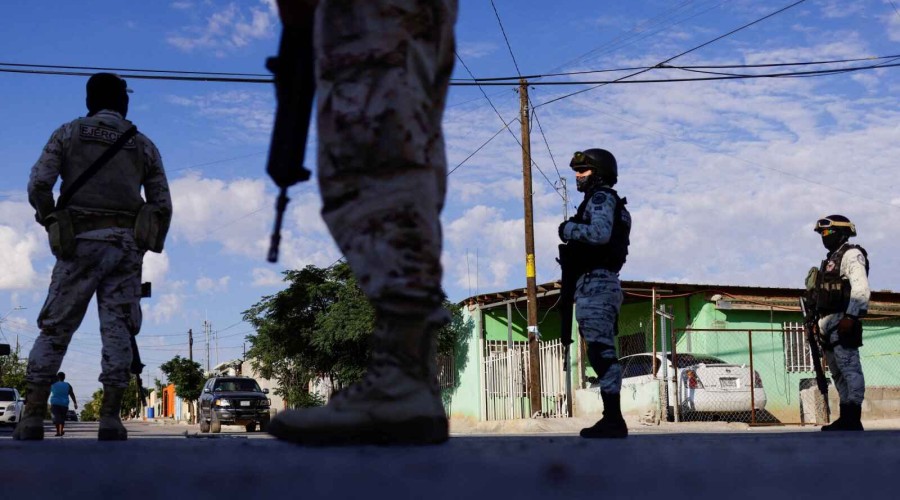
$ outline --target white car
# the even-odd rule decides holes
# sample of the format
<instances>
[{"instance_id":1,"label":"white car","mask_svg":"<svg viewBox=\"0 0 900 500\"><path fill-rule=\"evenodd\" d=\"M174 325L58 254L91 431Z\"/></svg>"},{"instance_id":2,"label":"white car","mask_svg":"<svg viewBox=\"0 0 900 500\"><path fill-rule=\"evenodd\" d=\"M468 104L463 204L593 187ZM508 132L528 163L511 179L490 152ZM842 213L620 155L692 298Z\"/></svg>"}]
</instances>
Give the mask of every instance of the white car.
<instances>
[{"instance_id":1,"label":"white car","mask_svg":"<svg viewBox=\"0 0 900 500\"><path fill-rule=\"evenodd\" d=\"M620 359L623 372L623 392L628 388L634 388L663 378L662 361L666 362L665 373L668 379L668 407L672 407L677 395L682 416L694 413L719 413L750 412L752 403L756 410L764 409L767 401L761 378L757 372L751 376L749 365L728 363L718 358L703 354L677 353L676 356L677 371L672 362L672 354L656 353L657 362L653 363L653 353L644 353L627 356Z\"/></svg>"},{"instance_id":2,"label":"white car","mask_svg":"<svg viewBox=\"0 0 900 500\"><path fill-rule=\"evenodd\" d=\"M16 388L0 388L0 424L7 425L15 425L21 418L24 407L24 402Z\"/></svg>"}]
</instances>

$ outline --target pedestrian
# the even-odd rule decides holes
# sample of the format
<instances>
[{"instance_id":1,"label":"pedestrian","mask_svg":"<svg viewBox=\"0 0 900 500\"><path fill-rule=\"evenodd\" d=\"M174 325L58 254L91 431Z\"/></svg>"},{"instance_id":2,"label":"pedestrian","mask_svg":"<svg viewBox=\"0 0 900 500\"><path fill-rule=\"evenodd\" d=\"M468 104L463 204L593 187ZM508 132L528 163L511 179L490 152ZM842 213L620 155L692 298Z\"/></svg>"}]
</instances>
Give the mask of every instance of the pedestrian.
<instances>
[{"instance_id":1,"label":"pedestrian","mask_svg":"<svg viewBox=\"0 0 900 500\"><path fill-rule=\"evenodd\" d=\"M70 397L76 410L78 407L77 401L72 387L69 383L65 382L65 373L60 371L57 375L58 381L52 384L50 390L50 407L53 424L57 427L55 436L59 437L65 434L64 428L68 412L68 404Z\"/></svg>"},{"instance_id":2,"label":"pedestrian","mask_svg":"<svg viewBox=\"0 0 900 500\"><path fill-rule=\"evenodd\" d=\"M618 317L623 300L623 295L618 274L625 262L628 251L631 217L626 207L627 200L620 197L612 187L617 183L618 170L615 157L607 150L595 148L575 153L569 165L576 173L576 189L585 195L574 217L559 225L559 239L575 248L568 249L578 274L575 291L575 313L580 333L586 343L588 359L599 380L604 411L602 419L591 427L581 430L580 435L586 438L625 438L629 432L621 413L620 396L622 373L615 347Z\"/></svg>"},{"instance_id":3,"label":"pedestrian","mask_svg":"<svg viewBox=\"0 0 900 500\"><path fill-rule=\"evenodd\" d=\"M454 60L454 26L457 14L457 0L320 0L315 7L314 38L318 144L318 181L323 200L322 217L376 313L371 361L363 380L335 394L324 407L283 411L272 419L268 431L278 438L303 443L404 443L427 444L445 442L448 437L448 423L437 383L436 368L437 330L450 319L443 306L440 215L444 203L447 171L441 121ZM279 0L278 5L285 32L304 21L299 7L310 3ZM290 185L292 180L272 175L278 186ZM279 108L288 105L279 98Z\"/></svg>"},{"instance_id":4,"label":"pedestrian","mask_svg":"<svg viewBox=\"0 0 900 500\"><path fill-rule=\"evenodd\" d=\"M52 135L32 169L28 185L29 202L36 209L36 221L46 228L56 261L47 298L37 320L40 332L29 355L26 377L28 387L27 402L22 421L16 427L13 438L23 440L43 440L43 421L48 394L73 334L81 323L91 298L96 294L102 345L100 382L104 385L98 434L99 440L126 440L128 435L120 419L121 402L135 361L140 364L134 339L141 327L142 263L145 251L161 252L172 214L171 198L160 155L155 145L126 119L129 101L126 81L112 73L97 73L88 79L86 87L87 116L62 125ZM61 177L60 198L54 203L53 187Z\"/></svg>"},{"instance_id":5,"label":"pedestrian","mask_svg":"<svg viewBox=\"0 0 900 500\"><path fill-rule=\"evenodd\" d=\"M860 360L859 349L863 344L861 318L867 314L870 291L868 280L869 264L867 252L864 248L848 242L849 238L857 235L855 226L847 217L840 215L831 215L817 221L814 230L821 235L822 242L828 252L813 280L814 286L814 305L819 317L818 326L827 363L840 398L840 417L830 424L822 427L821 431L862 431L861 414L865 391L865 382Z\"/></svg>"}]
</instances>

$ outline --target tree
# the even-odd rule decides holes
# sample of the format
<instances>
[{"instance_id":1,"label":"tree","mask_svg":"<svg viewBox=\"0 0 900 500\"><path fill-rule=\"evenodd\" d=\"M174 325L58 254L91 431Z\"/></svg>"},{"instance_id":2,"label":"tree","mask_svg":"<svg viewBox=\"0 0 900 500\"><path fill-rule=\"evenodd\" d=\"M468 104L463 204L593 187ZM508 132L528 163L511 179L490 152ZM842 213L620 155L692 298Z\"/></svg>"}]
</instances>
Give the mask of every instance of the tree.
<instances>
[{"instance_id":1,"label":"tree","mask_svg":"<svg viewBox=\"0 0 900 500\"><path fill-rule=\"evenodd\" d=\"M274 392L283 397L290 407L299 407L321 404L321 399L309 394L308 385L312 378L321 377L330 381L332 387L341 387L359 380L365 372L369 361L371 338L375 322L374 310L358 285L348 265L342 263L328 268L310 266L298 271L286 271L283 276L289 287L273 295L267 296L244 313L244 319L255 327L256 333L247 337L251 347L247 353L252 365L263 377L276 379L281 387ZM454 321L439 331L439 351L444 354L452 352L460 337L461 314L454 305L445 301L445 307L455 312Z\"/></svg>"},{"instance_id":2,"label":"tree","mask_svg":"<svg viewBox=\"0 0 900 500\"><path fill-rule=\"evenodd\" d=\"M144 404L144 400L141 396L141 392L138 385L136 377L130 377L129 384L124 394L122 404L121 415L127 417L134 415L140 416L140 411ZM145 388L142 388L144 399L149 395L149 390Z\"/></svg>"},{"instance_id":3,"label":"tree","mask_svg":"<svg viewBox=\"0 0 900 500\"><path fill-rule=\"evenodd\" d=\"M188 402L189 408L191 415L191 423L196 422L197 416L194 404L199 398L202 392L202 388L205 381L204 373L199 363L176 355L173 359L161 365L160 368L170 382L175 385L175 394Z\"/></svg>"},{"instance_id":4,"label":"tree","mask_svg":"<svg viewBox=\"0 0 900 500\"><path fill-rule=\"evenodd\" d=\"M103 389L99 389L92 394L92 399L83 405L82 411L80 417L81 421L95 421L99 420L100 408L102 404L103 393Z\"/></svg>"},{"instance_id":5,"label":"tree","mask_svg":"<svg viewBox=\"0 0 900 500\"><path fill-rule=\"evenodd\" d=\"M27 364L27 359L20 358L20 352L18 348L6 356L0 356L0 387L5 387L16 388L21 394L25 394L26 384L25 379Z\"/></svg>"}]
</instances>

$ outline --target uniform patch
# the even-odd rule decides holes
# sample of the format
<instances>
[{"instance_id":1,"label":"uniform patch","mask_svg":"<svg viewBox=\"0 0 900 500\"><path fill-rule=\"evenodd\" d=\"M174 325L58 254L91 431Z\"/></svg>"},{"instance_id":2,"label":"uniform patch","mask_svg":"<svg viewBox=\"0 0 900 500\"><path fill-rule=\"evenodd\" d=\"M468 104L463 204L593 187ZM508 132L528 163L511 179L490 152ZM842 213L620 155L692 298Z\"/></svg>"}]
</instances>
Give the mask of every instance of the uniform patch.
<instances>
[{"instance_id":1,"label":"uniform patch","mask_svg":"<svg viewBox=\"0 0 900 500\"><path fill-rule=\"evenodd\" d=\"M603 204L606 200L606 194L602 192L597 192L592 196L591 201L595 204L599 205Z\"/></svg>"},{"instance_id":2,"label":"uniform patch","mask_svg":"<svg viewBox=\"0 0 900 500\"><path fill-rule=\"evenodd\" d=\"M113 144L119 138L122 133L114 129L100 126L84 125L79 125L79 135L84 140L89 140ZM123 147L127 149L132 149L136 147L136 142L134 137L131 137Z\"/></svg>"},{"instance_id":3,"label":"uniform patch","mask_svg":"<svg viewBox=\"0 0 900 500\"><path fill-rule=\"evenodd\" d=\"M864 266L866 265L866 259L862 253L861 253L857 255L857 260L859 263L860 264Z\"/></svg>"},{"instance_id":4,"label":"uniform patch","mask_svg":"<svg viewBox=\"0 0 900 500\"><path fill-rule=\"evenodd\" d=\"M828 263L826 265L825 271L828 272L833 271L835 267L835 262L833 261L828 261Z\"/></svg>"}]
</instances>

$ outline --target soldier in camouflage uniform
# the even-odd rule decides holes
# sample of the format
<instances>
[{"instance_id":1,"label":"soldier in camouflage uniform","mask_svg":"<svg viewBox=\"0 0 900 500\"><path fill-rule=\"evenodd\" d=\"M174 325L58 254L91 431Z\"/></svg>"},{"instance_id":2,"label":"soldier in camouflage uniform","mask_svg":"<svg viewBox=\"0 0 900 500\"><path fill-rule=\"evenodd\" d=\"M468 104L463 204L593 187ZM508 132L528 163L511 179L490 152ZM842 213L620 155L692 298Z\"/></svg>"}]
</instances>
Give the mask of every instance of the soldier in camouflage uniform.
<instances>
[{"instance_id":1,"label":"soldier in camouflage uniform","mask_svg":"<svg viewBox=\"0 0 900 500\"><path fill-rule=\"evenodd\" d=\"M587 438L623 438L627 436L627 427L621 413L620 394L622 375L615 348L618 316L623 300L618 274L626 259L632 218L625 207L626 201L611 188L617 181L617 162L612 154L602 149L589 149L582 152L576 152L569 165L576 171L577 189L585 195L576 215L559 226L559 235L561 240L574 247L574 265L579 271L575 292L575 311L580 333L587 345L587 356L599 379L604 409L603 418L593 426L582 430L580 436Z\"/></svg>"},{"instance_id":2,"label":"soldier in camouflage uniform","mask_svg":"<svg viewBox=\"0 0 900 500\"><path fill-rule=\"evenodd\" d=\"M73 334L81 323L92 296L97 295L102 351L100 382L104 387L98 435L99 440L125 440L128 435L119 418L122 396L128 385L133 357L131 336L138 334L141 324L141 277L143 256L146 250L160 251L171 219L172 207L168 185L159 152L149 138L138 132L122 148L72 195L64 208L55 205L52 189L58 179L62 178L61 191L64 195L80 175L132 125L127 119L128 99L126 81L113 74L99 73L87 80L87 101L88 115L63 125L55 131L32 169L28 185L29 202L36 209L36 221L45 226L51 236L70 234L68 250L53 248L57 257L46 301L38 317L40 333L30 353L27 368L28 396L23 418L16 428L14 438L22 440L43 440L43 421L50 384L54 381ZM146 201L140 196L143 187Z\"/></svg>"},{"instance_id":3,"label":"soldier in camouflage uniform","mask_svg":"<svg viewBox=\"0 0 900 500\"><path fill-rule=\"evenodd\" d=\"M819 269L815 285L816 298L815 307L820 316L818 327L822 334L825 357L840 397L840 417L830 424L822 427L821 431L862 431L861 413L865 390L865 383L858 350L862 345L862 325L859 318L866 316L870 294L868 280L869 262L865 249L848 241L850 237L857 236L855 225L842 215L831 215L817 221L814 230L819 233L828 252Z\"/></svg>"},{"instance_id":4,"label":"soldier in camouflage uniform","mask_svg":"<svg viewBox=\"0 0 900 500\"><path fill-rule=\"evenodd\" d=\"M315 10L315 50L318 135L318 180L323 199L322 216L377 313L371 364L363 380L335 395L325 407L281 412L271 421L268 432L280 438L301 443L439 443L448 439L448 424L436 379L436 332L450 317L442 307L441 227L439 217L445 197L447 171L441 121L454 58L454 27L457 11L457 0L320 0ZM292 22L292 2L279 0L279 10L285 26Z\"/></svg>"}]
</instances>

